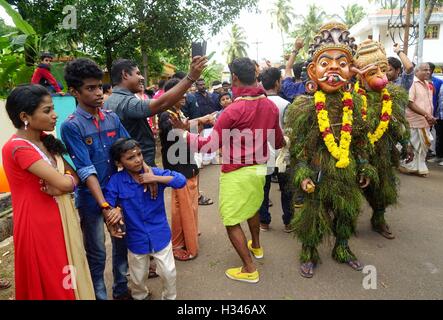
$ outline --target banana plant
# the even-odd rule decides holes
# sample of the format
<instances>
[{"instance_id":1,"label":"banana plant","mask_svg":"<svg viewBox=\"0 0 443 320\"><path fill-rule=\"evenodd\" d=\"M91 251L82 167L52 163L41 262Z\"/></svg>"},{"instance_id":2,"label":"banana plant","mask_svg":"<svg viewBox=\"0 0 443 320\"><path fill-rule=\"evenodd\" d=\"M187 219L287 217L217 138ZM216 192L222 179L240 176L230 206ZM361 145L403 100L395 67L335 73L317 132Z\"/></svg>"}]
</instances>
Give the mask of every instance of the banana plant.
<instances>
[{"instance_id":1,"label":"banana plant","mask_svg":"<svg viewBox=\"0 0 443 320\"><path fill-rule=\"evenodd\" d=\"M32 76L35 61L39 54L41 43L41 37L35 31L33 27L22 18L20 14L16 11L4 0L0 0L0 4L11 18L15 26L15 31L0 36L0 96L6 96L11 89L18 84L29 83Z\"/></svg>"}]
</instances>

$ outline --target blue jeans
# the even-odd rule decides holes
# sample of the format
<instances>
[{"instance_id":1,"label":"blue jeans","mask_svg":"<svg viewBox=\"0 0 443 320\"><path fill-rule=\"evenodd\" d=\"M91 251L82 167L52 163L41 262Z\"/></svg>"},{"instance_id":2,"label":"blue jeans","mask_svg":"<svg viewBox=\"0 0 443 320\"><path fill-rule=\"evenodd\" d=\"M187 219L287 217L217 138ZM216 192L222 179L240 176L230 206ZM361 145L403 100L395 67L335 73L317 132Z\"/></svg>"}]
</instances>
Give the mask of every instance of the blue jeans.
<instances>
[{"instance_id":1,"label":"blue jeans","mask_svg":"<svg viewBox=\"0 0 443 320\"><path fill-rule=\"evenodd\" d=\"M86 253L97 301L98 300L107 300L106 288L104 280L104 273L106 261L105 235L104 230L104 220L101 210L97 204L78 208ZM112 245L112 253L113 275L114 280L113 287L113 297L117 297L126 294L128 291L127 280L126 276L128 268L127 251L126 240L111 237Z\"/></svg>"},{"instance_id":2,"label":"blue jeans","mask_svg":"<svg viewBox=\"0 0 443 320\"><path fill-rule=\"evenodd\" d=\"M288 184L290 176L288 173L278 173L278 180L281 193L281 204L283 213L282 218L283 222L285 225L289 224L292 218L293 214L291 207L291 203L293 194ZM269 210L269 194L271 186L271 175L266 175L266 182L264 188L264 199L261 206L259 210L260 218L260 222L264 224L271 224L271 216Z\"/></svg>"}]
</instances>

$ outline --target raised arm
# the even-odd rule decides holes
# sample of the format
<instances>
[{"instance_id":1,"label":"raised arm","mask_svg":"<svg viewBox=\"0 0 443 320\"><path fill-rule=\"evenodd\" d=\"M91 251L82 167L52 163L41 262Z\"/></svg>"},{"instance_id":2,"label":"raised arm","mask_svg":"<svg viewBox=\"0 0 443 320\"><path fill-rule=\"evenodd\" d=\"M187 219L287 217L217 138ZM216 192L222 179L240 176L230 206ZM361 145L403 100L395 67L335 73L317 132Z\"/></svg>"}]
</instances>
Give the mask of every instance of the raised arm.
<instances>
[{"instance_id":1,"label":"raised arm","mask_svg":"<svg viewBox=\"0 0 443 320\"><path fill-rule=\"evenodd\" d=\"M293 51L292 51L288 60L286 64L285 73L284 79L285 78L292 77L292 69L297 55L300 49L303 48L304 43L302 38L297 38L294 44Z\"/></svg>"},{"instance_id":2,"label":"raised arm","mask_svg":"<svg viewBox=\"0 0 443 320\"><path fill-rule=\"evenodd\" d=\"M414 71L414 67L412 63L407 56L403 51L398 43L395 43L393 49L396 54L397 54L401 61L405 72L408 74L409 74Z\"/></svg>"},{"instance_id":3,"label":"raised arm","mask_svg":"<svg viewBox=\"0 0 443 320\"><path fill-rule=\"evenodd\" d=\"M194 82L197 81L206 65L207 61L207 57L197 56L193 58L190 68L190 71L186 78L182 79L178 84L165 93L158 99L150 101L149 107L152 115L157 114L164 111L174 105L177 101L181 99Z\"/></svg>"}]
</instances>

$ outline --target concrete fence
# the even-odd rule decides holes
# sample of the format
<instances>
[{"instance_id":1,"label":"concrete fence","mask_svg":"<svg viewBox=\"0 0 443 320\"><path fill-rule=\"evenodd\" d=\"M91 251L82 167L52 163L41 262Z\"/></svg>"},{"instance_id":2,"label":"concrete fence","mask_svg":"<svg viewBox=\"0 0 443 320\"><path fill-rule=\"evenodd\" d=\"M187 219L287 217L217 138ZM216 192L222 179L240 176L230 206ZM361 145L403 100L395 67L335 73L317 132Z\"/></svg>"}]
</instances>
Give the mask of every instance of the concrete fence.
<instances>
[{"instance_id":1,"label":"concrete fence","mask_svg":"<svg viewBox=\"0 0 443 320\"><path fill-rule=\"evenodd\" d=\"M16 130L13 126L7 114L5 106L6 102L5 100L0 100L0 149L2 148L4 144L8 141L11 136ZM2 156L0 151L0 166L2 162Z\"/></svg>"}]
</instances>

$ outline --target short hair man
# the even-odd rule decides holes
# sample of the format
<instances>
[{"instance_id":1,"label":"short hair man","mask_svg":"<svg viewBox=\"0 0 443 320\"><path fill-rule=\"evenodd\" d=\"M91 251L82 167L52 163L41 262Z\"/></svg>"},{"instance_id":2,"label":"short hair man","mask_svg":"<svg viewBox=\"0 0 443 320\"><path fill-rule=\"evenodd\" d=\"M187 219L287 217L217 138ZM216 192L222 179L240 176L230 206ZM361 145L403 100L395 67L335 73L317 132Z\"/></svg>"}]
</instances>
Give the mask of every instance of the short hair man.
<instances>
[{"instance_id":1,"label":"short hair man","mask_svg":"<svg viewBox=\"0 0 443 320\"><path fill-rule=\"evenodd\" d=\"M281 86L281 91L283 98L291 102L299 95L305 94L305 86L301 79L301 73L303 64L294 64L296 57L301 49L302 49L304 44L303 39L297 38L290 56L286 64L284 77ZM294 72L294 80L292 77L292 72Z\"/></svg>"},{"instance_id":2,"label":"short hair man","mask_svg":"<svg viewBox=\"0 0 443 320\"><path fill-rule=\"evenodd\" d=\"M142 152L146 163L151 166L155 166L155 141L153 133L146 119L165 110L180 100L192 84L200 75L207 62L207 58L198 56L193 58L190 68L190 73L173 88L156 99L139 100L134 94L140 91L140 86L145 80L140 71L136 63L130 60L120 59L114 62L112 67L111 74L112 82L114 85L113 92L104 105L105 108L113 111L118 115L124 126L132 137L141 145Z\"/></svg>"},{"instance_id":3,"label":"short hair man","mask_svg":"<svg viewBox=\"0 0 443 320\"><path fill-rule=\"evenodd\" d=\"M103 73L96 63L88 59L79 59L69 62L65 69L65 79L71 93L78 101L77 110L61 125L61 137L75 166L81 182L76 193L76 207L78 208L88 262L97 300L106 300L107 298L104 276L106 257L105 237L103 225L104 217L107 221L107 225L112 225L118 222L110 220L115 212L106 201L102 191L106 186L112 173L116 171L109 152L112 144L118 139L129 137L128 133L121 123L117 115L110 111L102 111L103 98L102 83ZM114 278L113 297L117 299L129 298L126 275L128 265L126 244L125 240L112 237Z\"/></svg>"},{"instance_id":4,"label":"short hair man","mask_svg":"<svg viewBox=\"0 0 443 320\"><path fill-rule=\"evenodd\" d=\"M401 86L408 91L411 87L414 81L414 66L405 53L401 49L400 44L394 44L393 51L399 56L400 60L394 57L388 57L388 70L386 74L389 81L390 81L399 86ZM402 64L404 69L402 71Z\"/></svg>"},{"instance_id":5,"label":"short hair man","mask_svg":"<svg viewBox=\"0 0 443 320\"><path fill-rule=\"evenodd\" d=\"M208 114L211 114L217 111L220 111L220 108L217 101L217 104L212 97L212 96L207 90L205 80L201 78L196 81L197 92L194 94L196 98L196 102L198 106L199 112L198 117L200 117L204 116ZM206 128L210 127L211 126L206 126Z\"/></svg>"},{"instance_id":6,"label":"short hair man","mask_svg":"<svg viewBox=\"0 0 443 320\"><path fill-rule=\"evenodd\" d=\"M281 193L281 203L283 211L283 216L282 216L285 232L290 232L291 230L289 225L292 217L292 212L291 203L293 195L288 184L289 180L289 174L285 171L288 164L289 156L288 150L283 149L281 150L276 150L275 153L276 158L283 159L283 163L279 166L278 173L278 181ZM279 121L280 127L283 131L284 125L284 115L289 102L278 95L281 88L281 71L277 68L272 67L264 70L260 75L262 84L266 92L268 98L275 103L279 111ZM262 231L267 231L271 222L271 216L269 210L269 196L271 181L271 176L270 174L266 176L266 182L264 190L264 200L259 210L260 216L260 226ZM286 154L279 154L282 152Z\"/></svg>"},{"instance_id":7,"label":"short hair man","mask_svg":"<svg viewBox=\"0 0 443 320\"><path fill-rule=\"evenodd\" d=\"M258 259L263 258L263 250L260 245L259 232L259 217L258 210L263 201L263 189L265 182L266 162L269 156L268 145L268 134L275 133L275 142L269 141L274 148L281 148L284 143L283 135L279 125L278 110L274 103L267 99L262 87L257 86L255 67L254 63L248 58L240 58L235 60L230 64L233 86L233 93L237 98L235 102L225 109L218 119L210 136L203 137L183 131L183 137L190 145L192 150L196 145L200 149L207 145L209 153L223 147L223 157L222 172L220 180L220 213L231 242L243 263L242 267L228 269L225 273L228 278L239 281L254 283L259 282L259 274L251 257L250 252ZM240 223L247 220L252 238L248 243ZM174 127L184 128L184 124L177 120L173 122ZM226 133L232 138L226 139ZM248 197L241 196L247 193ZM248 140L252 143L244 143Z\"/></svg>"},{"instance_id":8,"label":"short hair man","mask_svg":"<svg viewBox=\"0 0 443 320\"><path fill-rule=\"evenodd\" d=\"M40 57L40 63L35 70L32 77L31 82L33 84L39 84L47 88L49 92L54 93L54 92L63 96L64 92L62 91L61 87L55 78L52 74L50 70L53 57L49 52L43 52Z\"/></svg>"},{"instance_id":9,"label":"short hair man","mask_svg":"<svg viewBox=\"0 0 443 320\"><path fill-rule=\"evenodd\" d=\"M430 162L437 162L443 166L443 102L441 97L443 85L443 80L433 75L435 68L435 64L429 62L433 87L433 116L437 119L437 123L435 125L436 134L435 151L436 156L428 160Z\"/></svg>"},{"instance_id":10,"label":"short hair man","mask_svg":"<svg viewBox=\"0 0 443 320\"><path fill-rule=\"evenodd\" d=\"M423 176L427 176L429 172L426 163L426 156L430 146L430 126L434 125L436 121L432 114L433 105L432 104L432 90L427 79L430 79L430 67L428 63L422 63L416 68L414 82L409 91L409 104L406 110L406 117L409 123L411 135L410 142L413 148L414 153L414 157L412 161L407 163L403 160L399 170L404 173L414 173Z\"/></svg>"}]
</instances>

